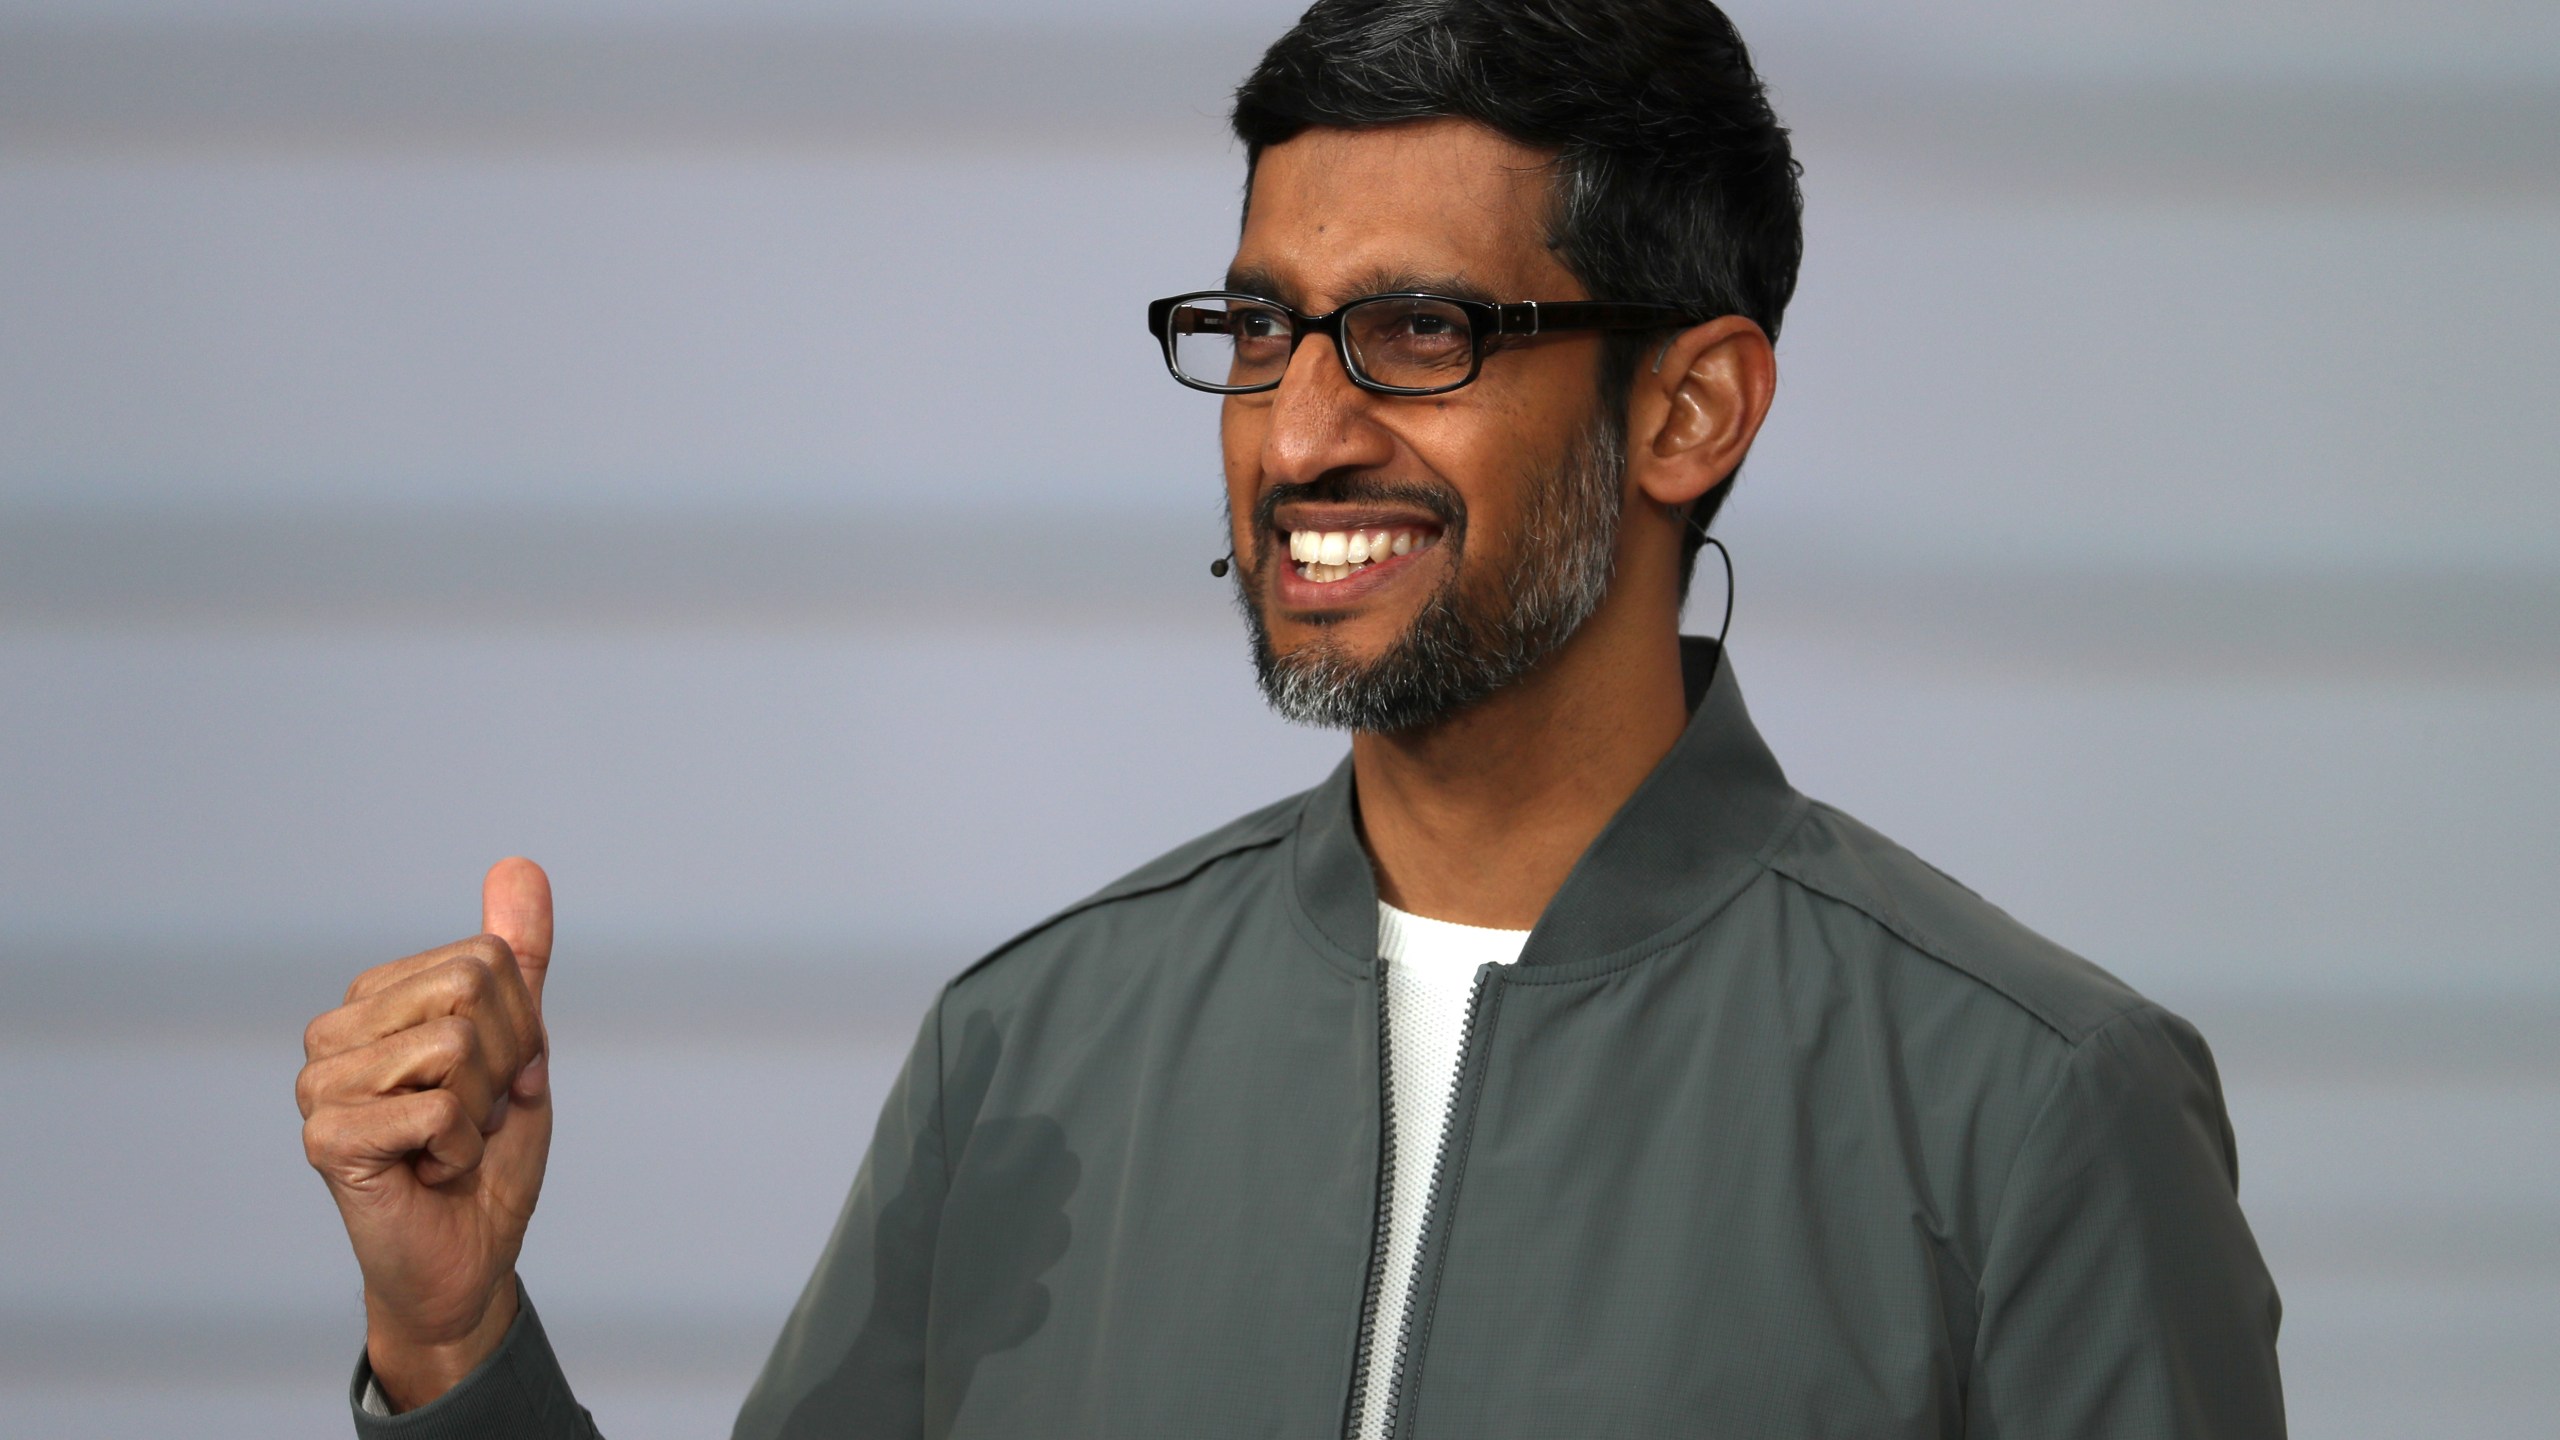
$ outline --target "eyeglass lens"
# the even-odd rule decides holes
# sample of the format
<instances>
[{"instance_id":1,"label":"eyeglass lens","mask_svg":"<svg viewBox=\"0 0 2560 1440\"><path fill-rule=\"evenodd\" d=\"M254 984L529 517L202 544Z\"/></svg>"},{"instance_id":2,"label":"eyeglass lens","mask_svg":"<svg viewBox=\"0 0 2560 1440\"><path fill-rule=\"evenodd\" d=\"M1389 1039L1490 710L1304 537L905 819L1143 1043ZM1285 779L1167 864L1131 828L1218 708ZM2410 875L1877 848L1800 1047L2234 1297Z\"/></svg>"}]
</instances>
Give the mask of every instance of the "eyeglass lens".
<instances>
[{"instance_id":1,"label":"eyeglass lens","mask_svg":"<svg viewBox=\"0 0 2560 1440\"><path fill-rule=\"evenodd\" d=\"M1342 316L1342 332L1355 374L1371 383L1403 389L1425 390L1454 386L1467 380L1476 354L1471 322L1465 311L1443 301L1384 296L1352 306ZM1186 302L1174 310L1171 326L1174 364L1185 378L1212 385L1241 388L1274 384L1285 372L1294 349L1294 321L1286 310L1240 297L1211 297Z\"/></svg>"},{"instance_id":2,"label":"eyeglass lens","mask_svg":"<svg viewBox=\"0 0 2560 1440\"><path fill-rule=\"evenodd\" d=\"M1209 297L1185 302L1174 310L1171 323L1173 363L1186 379L1219 386L1248 387L1276 382L1288 366L1293 348L1293 320L1285 310L1239 298Z\"/></svg>"}]
</instances>

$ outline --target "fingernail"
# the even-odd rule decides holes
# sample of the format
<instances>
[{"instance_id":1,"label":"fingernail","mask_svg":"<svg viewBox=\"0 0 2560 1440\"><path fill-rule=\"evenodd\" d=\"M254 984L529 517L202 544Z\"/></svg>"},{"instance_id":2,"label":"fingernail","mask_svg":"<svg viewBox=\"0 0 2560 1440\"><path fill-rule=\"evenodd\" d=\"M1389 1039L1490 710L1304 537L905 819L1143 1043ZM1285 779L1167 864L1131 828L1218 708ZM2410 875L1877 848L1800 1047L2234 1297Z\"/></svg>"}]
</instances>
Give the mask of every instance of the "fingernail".
<instances>
[{"instance_id":1,"label":"fingernail","mask_svg":"<svg viewBox=\"0 0 2560 1440\"><path fill-rule=\"evenodd\" d=\"M540 1099L547 1088L547 1051L526 1064L518 1073L511 1085L511 1094L528 1102Z\"/></svg>"},{"instance_id":2,"label":"fingernail","mask_svg":"<svg viewBox=\"0 0 2560 1440\"><path fill-rule=\"evenodd\" d=\"M509 1109L509 1096L501 1095L492 1106L488 1116L481 1127L484 1134L495 1133L503 1125Z\"/></svg>"}]
</instances>

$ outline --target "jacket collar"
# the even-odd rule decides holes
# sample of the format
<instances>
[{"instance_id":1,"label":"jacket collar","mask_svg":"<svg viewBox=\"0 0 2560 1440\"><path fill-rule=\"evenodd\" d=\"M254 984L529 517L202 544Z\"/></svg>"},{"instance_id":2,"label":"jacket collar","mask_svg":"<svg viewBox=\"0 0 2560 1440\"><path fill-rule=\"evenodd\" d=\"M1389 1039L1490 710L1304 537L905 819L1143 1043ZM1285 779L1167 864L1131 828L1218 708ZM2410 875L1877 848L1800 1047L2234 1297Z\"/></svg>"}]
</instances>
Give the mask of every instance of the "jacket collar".
<instances>
[{"instance_id":1,"label":"jacket collar","mask_svg":"<svg viewBox=\"0 0 2560 1440\"><path fill-rule=\"evenodd\" d=\"M1523 965L1576 965L1642 946L1734 893L1760 868L1760 853L1802 804L1751 723L1729 660L1720 667L1715 642L1684 636L1681 653L1691 718L1680 739L1595 839L1534 927L1520 960ZM1301 909L1324 937L1340 950L1374 964L1377 931L1376 882L1358 828L1353 767L1348 758L1309 795L1294 836L1294 876Z\"/></svg>"}]
</instances>

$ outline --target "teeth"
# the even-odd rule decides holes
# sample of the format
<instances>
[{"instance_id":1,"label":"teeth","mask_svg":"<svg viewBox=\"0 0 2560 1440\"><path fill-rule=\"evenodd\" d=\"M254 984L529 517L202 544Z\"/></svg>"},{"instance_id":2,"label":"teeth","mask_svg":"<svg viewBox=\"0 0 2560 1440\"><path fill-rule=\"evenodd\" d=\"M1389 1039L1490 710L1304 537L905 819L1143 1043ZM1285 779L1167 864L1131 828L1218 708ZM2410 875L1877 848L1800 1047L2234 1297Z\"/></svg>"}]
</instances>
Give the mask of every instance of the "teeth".
<instances>
[{"instance_id":1,"label":"teeth","mask_svg":"<svg viewBox=\"0 0 2560 1440\"><path fill-rule=\"evenodd\" d=\"M1366 565L1430 547L1435 537L1432 533L1383 529L1371 532L1320 532L1296 529L1287 533L1290 560L1300 566L1303 577L1323 584L1346 578Z\"/></svg>"}]
</instances>

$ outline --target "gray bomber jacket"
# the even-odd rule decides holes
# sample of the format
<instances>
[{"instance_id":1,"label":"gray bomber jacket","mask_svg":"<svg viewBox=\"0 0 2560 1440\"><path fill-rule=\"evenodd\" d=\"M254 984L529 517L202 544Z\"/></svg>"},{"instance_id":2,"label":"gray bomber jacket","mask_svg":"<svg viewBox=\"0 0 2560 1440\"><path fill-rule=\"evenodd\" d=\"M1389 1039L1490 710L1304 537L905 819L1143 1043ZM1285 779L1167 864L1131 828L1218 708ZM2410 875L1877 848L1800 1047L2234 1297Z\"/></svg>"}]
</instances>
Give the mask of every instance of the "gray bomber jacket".
<instances>
[{"instance_id":1,"label":"gray bomber jacket","mask_svg":"<svg viewBox=\"0 0 2560 1440\"><path fill-rule=\"evenodd\" d=\"M2236 1152L2209 1052L2194 1030L1854 821L1794 793L1750 724L1729 671L1696 702L1715 652L1690 641L1691 727L1584 856L1512 965L1480 979L1407 1322L1364 1331L1387 1134L1375 899L1348 762L1323 784L1171 852L1002 947L946 986L889 1098L832 1239L735 1426L739 1440L914 1436L1324 1440L1345 1435L1359 1387L1398 1375L1397 1440L1558 1440L1562 1437L2231 1437L2281 1437L2277 1296L2236 1202ZM439 1402L391 1421L357 1415L363 1435L591 1437L529 1306L497 1356Z\"/></svg>"}]
</instances>

